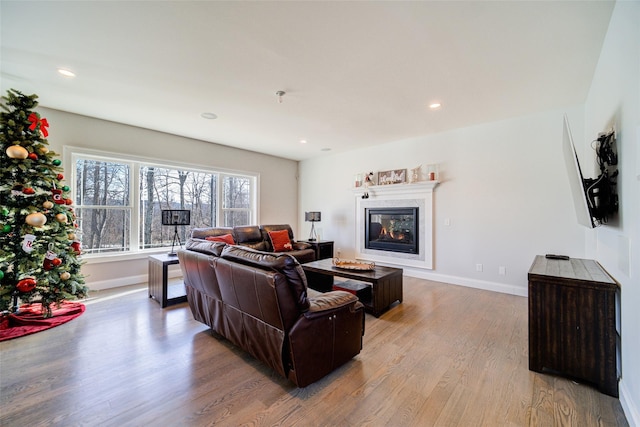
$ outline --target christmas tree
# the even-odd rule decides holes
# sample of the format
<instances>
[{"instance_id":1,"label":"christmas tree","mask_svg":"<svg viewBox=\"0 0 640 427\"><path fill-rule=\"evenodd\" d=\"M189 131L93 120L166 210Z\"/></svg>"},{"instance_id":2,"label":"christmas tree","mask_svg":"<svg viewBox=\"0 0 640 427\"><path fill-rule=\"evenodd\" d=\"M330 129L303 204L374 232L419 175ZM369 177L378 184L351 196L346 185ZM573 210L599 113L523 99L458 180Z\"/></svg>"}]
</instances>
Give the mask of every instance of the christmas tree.
<instances>
[{"instance_id":1,"label":"christmas tree","mask_svg":"<svg viewBox=\"0 0 640 427\"><path fill-rule=\"evenodd\" d=\"M76 235L77 226L71 200L68 196L69 187L63 184L64 177L59 156L48 148L48 121L33 110L38 105L36 95L27 96L11 88L2 99L0 120L0 311L18 311L18 299L23 303L41 302L44 317L50 317L52 305L66 300L85 297L88 291L81 273L80 243Z\"/></svg>"}]
</instances>

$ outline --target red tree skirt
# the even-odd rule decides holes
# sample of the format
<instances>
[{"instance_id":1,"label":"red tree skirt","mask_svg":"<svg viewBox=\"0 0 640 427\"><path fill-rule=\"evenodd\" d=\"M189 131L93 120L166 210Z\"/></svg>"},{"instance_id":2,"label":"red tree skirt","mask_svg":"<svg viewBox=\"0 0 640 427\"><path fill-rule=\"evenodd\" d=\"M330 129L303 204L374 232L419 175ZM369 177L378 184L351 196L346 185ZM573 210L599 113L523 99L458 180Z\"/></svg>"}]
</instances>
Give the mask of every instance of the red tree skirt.
<instances>
[{"instance_id":1,"label":"red tree skirt","mask_svg":"<svg viewBox=\"0 0 640 427\"><path fill-rule=\"evenodd\" d=\"M0 326L0 341L7 340L31 334L55 327L67 322L81 315L85 310L85 306L81 303L64 301L60 305L54 304L50 306L52 310L52 317L48 318L43 318L41 304L37 303L21 306L18 313L1 317Z\"/></svg>"}]
</instances>

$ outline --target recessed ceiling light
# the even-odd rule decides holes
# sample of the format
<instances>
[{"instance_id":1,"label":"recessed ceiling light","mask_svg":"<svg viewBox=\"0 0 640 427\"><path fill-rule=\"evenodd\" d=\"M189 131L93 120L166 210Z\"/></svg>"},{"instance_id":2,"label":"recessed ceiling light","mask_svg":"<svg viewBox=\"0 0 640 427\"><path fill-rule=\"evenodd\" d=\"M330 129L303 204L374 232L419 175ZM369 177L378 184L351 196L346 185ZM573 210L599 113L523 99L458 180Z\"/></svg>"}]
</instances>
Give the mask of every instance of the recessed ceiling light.
<instances>
[{"instance_id":1,"label":"recessed ceiling light","mask_svg":"<svg viewBox=\"0 0 640 427\"><path fill-rule=\"evenodd\" d=\"M301 144L306 144L307 142L307 140L303 139L302 139L298 142Z\"/></svg>"},{"instance_id":2,"label":"recessed ceiling light","mask_svg":"<svg viewBox=\"0 0 640 427\"><path fill-rule=\"evenodd\" d=\"M66 77L75 77L76 75L75 73L69 70L61 68L57 69L58 73Z\"/></svg>"},{"instance_id":3,"label":"recessed ceiling light","mask_svg":"<svg viewBox=\"0 0 640 427\"><path fill-rule=\"evenodd\" d=\"M218 117L216 114L209 112L203 112L201 115L201 117L207 119L212 120L217 118Z\"/></svg>"},{"instance_id":4,"label":"recessed ceiling light","mask_svg":"<svg viewBox=\"0 0 640 427\"><path fill-rule=\"evenodd\" d=\"M439 103L436 102L429 105L429 107L430 109L435 110L440 109L442 105Z\"/></svg>"}]
</instances>

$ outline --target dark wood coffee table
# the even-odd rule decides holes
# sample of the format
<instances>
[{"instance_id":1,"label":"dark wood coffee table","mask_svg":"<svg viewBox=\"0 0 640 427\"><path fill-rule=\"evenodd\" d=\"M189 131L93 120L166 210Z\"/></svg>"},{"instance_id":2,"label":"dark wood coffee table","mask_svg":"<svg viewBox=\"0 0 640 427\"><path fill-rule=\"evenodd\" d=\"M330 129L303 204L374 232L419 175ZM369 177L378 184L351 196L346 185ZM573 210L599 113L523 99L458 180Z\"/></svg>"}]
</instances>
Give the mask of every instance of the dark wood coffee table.
<instances>
[{"instance_id":1,"label":"dark wood coffee table","mask_svg":"<svg viewBox=\"0 0 640 427\"><path fill-rule=\"evenodd\" d=\"M331 259L325 259L302 264L302 267L306 274L309 287L320 292L332 291L335 276L367 283L371 286L371 297L361 300L367 311L377 317L385 311L396 301L402 302L403 297L402 282L403 269L381 266L377 266L372 270L367 271L346 269L335 267Z\"/></svg>"}]
</instances>

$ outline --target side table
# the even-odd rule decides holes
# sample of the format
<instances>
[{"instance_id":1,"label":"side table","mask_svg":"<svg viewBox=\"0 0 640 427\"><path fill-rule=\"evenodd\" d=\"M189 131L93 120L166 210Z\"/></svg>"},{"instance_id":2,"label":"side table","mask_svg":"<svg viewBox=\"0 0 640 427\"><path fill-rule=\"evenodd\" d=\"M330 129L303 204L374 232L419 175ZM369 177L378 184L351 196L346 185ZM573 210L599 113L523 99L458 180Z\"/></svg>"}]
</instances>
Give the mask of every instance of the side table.
<instances>
[{"instance_id":1,"label":"side table","mask_svg":"<svg viewBox=\"0 0 640 427\"><path fill-rule=\"evenodd\" d=\"M316 260L326 259L329 258L333 258L334 248L334 242L332 241L317 240L313 241L305 240L299 240L302 242L310 244L316 252Z\"/></svg>"},{"instance_id":2,"label":"side table","mask_svg":"<svg viewBox=\"0 0 640 427\"><path fill-rule=\"evenodd\" d=\"M177 256L171 256L167 254L149 255L148 272L148 282L149 298L152 298L158 302L163 309L169 305L181 303L187 301L186 294L170 298L168 294L168 266L171 265L179 264L179 260Z\"/></svg>"}]
</instances>

